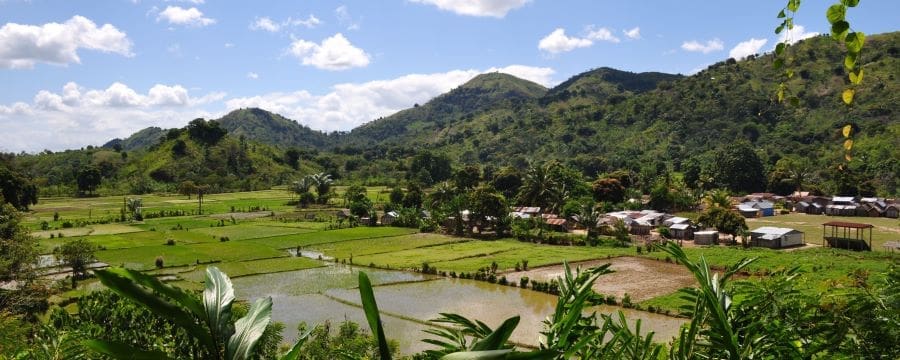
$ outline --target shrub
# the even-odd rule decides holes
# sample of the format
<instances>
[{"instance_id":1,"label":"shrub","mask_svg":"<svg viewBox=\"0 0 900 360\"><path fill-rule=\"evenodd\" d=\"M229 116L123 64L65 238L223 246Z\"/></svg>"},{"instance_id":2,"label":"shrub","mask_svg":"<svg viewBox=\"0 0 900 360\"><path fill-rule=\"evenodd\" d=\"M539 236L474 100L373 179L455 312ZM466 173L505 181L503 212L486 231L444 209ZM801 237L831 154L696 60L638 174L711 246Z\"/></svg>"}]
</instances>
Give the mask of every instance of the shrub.
<instances>
[{"instance_id":1,"label":"shrub","mask_svg":"<svg viewBox=\"0 0 900 360\"><path fill-rule=\"evenodd\" d=\"M49 230L49 223L46 221L42 221L41 224L41 230Z\"/></svg>"},{"instance_id":2,"label":"shrub","mask_svg":"<svg viewBox=\"0 0 900 360\"><path fill-rule=\"evenodd\" d=\"M627 293L623 296L622 301L622 306L626 308L633 308L634 306L634 304L631 299L630 294Z\"/></svg>"},{"instance_id":3,"label":"shrub","mask_svg":"<svg viewBox=\"0 0 900 360\"><path fill-rule=\"evenodd\" d=\"M55 238L55 234L51 233L50 236L51 239Z\"/></svg>"},{"instance_id":4,"label":"shrub","mask_svg":"<svg viewBox=\"0 0 900 360\"><path fill-rule=\"evenodd\" d=\"M219 238L220 242L225 242L230 241L230 238L226 236L224 236Z\"/></svg>"},{"instance_id":5,"label":"shrub","mask_svg":"<svg viewBox=\"0 0 900 360\"><path fill-rule=\"evenodd\" d=\"M164 260L162 256L157 256L155 260L155 264L156 268L163 268L164 266Z\"/></svg>"},{"instance_id":6,"label":"shrub","mask_svg":"<svg viewBox=\"0 0 900 360\"><path fill-rule=\"evenodd\" d=\"M519 279L519 286L522 288L526 288L528 287L529 279L527 276L523 276L523 277Z\"/></svg>"},{"instance_id":7,"label":"shrub","mask_svg":"<svg viewBox=\"0 0 900 360\"><path fill-rule=\"evenodd\" d=\"M64 221L62 224L62 227L65 228L72 228L74 226L72 222L68 221Z\"/></svg>"},{"instance_id":8,"label":"shrub","mask_svg":"<svg viewBox=\"0 0 900 360\"><path fill-rule=\"evenodd\" d=\"M174 246L176 243L177 242L173 239L167 239L166 244L166 245L170 246Z\"/></svg>"}]
</instances>

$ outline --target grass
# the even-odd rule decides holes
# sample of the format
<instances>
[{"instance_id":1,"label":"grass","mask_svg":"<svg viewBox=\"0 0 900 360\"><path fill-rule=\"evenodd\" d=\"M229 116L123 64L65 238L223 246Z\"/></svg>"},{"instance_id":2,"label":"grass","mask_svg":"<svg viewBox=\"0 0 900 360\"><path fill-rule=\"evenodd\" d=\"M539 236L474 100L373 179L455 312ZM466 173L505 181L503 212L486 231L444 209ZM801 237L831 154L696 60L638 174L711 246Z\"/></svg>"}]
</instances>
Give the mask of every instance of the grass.
<instances>
[{"instance_id":1,"label":"grass","mask_svg":"<svg viewBox=\"0 0 900 360\"><path fill-rule=\"evenodd\" d=\"M823 232L822 224L831 221L849 222L870 224L876 226L872 230L872 246L874 251L885 251L883 244L888 241L900 241L900 220L888 218L854 217L847 217L803 214L792 213L785 215L747 219L748 226L752 229L764 226L786 227L805 232L805 239L807 243L821 244ZM868 229L865 234L868 241Z\"/></svg>"},{"instance_id":2,"label":"grass","mask_svg":"<svg viewBox=\"0 0 900 360\"><path fill-rule=\"evenodd\" d=\"M219 227L197 228L189 231L208 235L216 238L227 237L231 240L243 240L248 239L289 235L314 231L300 228L278 227L257 225L241 224L237 225Z\"/></svg>"},{"instance_id":3,"label":"grass","mask_svg":"<svg viewBox=\"0 0 900 360\"><path fill-rule=\"evenodd\" d=\"M214 265L227 274L231 278L260 274L290 271L306 269L324 266L321 262L311 259L300 257L283 257L279 258L245 261L222 262ZM207 266L197 266L194 270L179 275L186 281L201 282L205 279L205 270Z\"/></svg>"},{"instance_id":4,"label":"grass","mask_svg":"<svg viewBox=\"0 0 900 360\"><path fill-rule=\"evenodd\" d=\"M390 237L372 238L326 243L313 246L313 248L338 259L342 259L367 255L380 254L389 254L404 250L454 243L468 240L444 235L421 233L417 234Z\"/></svg>"},{"instance_id":5,"label":"grass","mask_svg":"<svg viewBox=\"0 0 900 360\"><path fill-rule=\"evenodd\" d=\"M223 242L168 246L164 245L149 246L99 251L96 255L99 260L114 266L123 266L140 270L148 270L155 267L155 260L158 255L164 259L164 266L183 266L200 263L247 260L288 256L285 252L271 248L264 247L248 242L229 241Z\"/></svg>"},{"instance_id":6,"label":"grass","mask_svg":"<svg viewBox=\"0 0 900 360\"><path fill-rule=\"evenodd\" d=\"M282 236L277 236L268 238L248 240L250 242L263 246L282 249L294 248L298 246L307 246L344 241L404 235L412 234L418 231L414 229L389 227L358 227L350 228Z\"/></svg>"},{"instance_id":7,"label":"grass","mask_svg":"<svg viewBox=\"0 0 900 360\"><path fill-rule=\"evenodd\" d=\"M373 264L377 266L398 269L408 269L421 267L422 263L437 264L443 261L447 261L478 257L483 258L490 264L490 257L496 254L527 246L523 244L505 241L471 241L458 243L404 250L394 252L354 257L354 264Z\"/></svg>"}]
</instances>

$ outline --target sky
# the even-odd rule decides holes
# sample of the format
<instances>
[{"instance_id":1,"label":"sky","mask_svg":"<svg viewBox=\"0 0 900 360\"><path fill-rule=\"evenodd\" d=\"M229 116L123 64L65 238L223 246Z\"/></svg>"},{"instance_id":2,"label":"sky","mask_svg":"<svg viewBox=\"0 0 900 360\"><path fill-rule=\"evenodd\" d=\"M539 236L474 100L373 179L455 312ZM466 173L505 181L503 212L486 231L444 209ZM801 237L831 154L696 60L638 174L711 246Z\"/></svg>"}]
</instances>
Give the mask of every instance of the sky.
<instances>
[{"instance_id":1,"label":"sky","mask_svg":"<svg viewBox=\"0 0 900 360\"><path fill-rule=\"evenodd\" d=\"M635 72L654 71L691 74L721 60L771 51L780 39L773 31L779 23L775 16L787 1L440 0L280 1L164 0L0 0L0 133L0 152L33 152L79 148L127 136L148 126L181 127L196 118L217 118L236 108L258 107L284 115L318 131L344 131L433 98L485 72L504 72L550 87L584 71L604 66ZM847 15L853 29L869 34L896 31L900 1L864 1ZM824 10L837 0L804 0L796 16L791 41L829 32Z\"/></svg>"}]
</instances>

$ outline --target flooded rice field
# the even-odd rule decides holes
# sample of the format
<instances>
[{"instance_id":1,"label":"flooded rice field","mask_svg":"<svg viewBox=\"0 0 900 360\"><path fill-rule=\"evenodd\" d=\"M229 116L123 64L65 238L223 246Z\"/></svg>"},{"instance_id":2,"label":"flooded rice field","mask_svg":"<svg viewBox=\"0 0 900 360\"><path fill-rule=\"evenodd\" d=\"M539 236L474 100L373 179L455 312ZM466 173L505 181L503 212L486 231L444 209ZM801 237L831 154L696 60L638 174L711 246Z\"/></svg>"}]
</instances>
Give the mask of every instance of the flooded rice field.
<instances>
[{"instance_id":1,"label":"flooded rice field","mask_svg":"<svg viewBox=\"0 0 900 360\"><path fill-rule=\"evenodd\" d=\"M421 331L426 329L425 321L438 317L441 312L457 313L472 319L478 319L493 327L510 317L518 315L522 318L511 340L519 344L534 346L538 344L542 321L554 311L556 297L540 292L470 280L443 278L409 272L371 269L364 270L371 279L388 338L398 340L402 354L411 354L431 347L420 340L428 336ZM344 320L354 321L367 328L364 314L361 308L357 286L359 268L342 265L334 265L324 267L288 272L244 277L233 279L238 298L250 300L270 295L274 300L273 319L285 324L285 340L292 341L297 335L297 325L304 322L310 326L328 321L335 325ZM629 320L642 319L642 331L654 331L657 341L667 341L674 336L684 320L667 316L611 306L597 306L590 310L607 314L622 310Z\"/></svg>"}]
</instances>

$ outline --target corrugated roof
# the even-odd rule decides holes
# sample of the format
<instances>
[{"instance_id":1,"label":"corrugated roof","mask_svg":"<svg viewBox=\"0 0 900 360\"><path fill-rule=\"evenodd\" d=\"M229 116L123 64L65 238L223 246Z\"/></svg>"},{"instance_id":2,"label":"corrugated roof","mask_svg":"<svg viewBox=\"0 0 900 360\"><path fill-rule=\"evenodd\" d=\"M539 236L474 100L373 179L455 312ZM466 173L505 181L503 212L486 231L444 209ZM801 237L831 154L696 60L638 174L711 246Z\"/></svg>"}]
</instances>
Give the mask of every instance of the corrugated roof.
<instances>
[{"instance_id":1,"label":"corrugated roof","mask_svg":"<svg viewBox=\"0 0 900 360\"><path fill-rule=\"evenodd\" d=\"M564 219L556 218L549 218L551 219L546 219L546 224L551 225L562 226L566 224L568 222Z\"/></svg>"},{"instance_id":2,"label":"corrugated roof","mask_svg":"<svg viewBox=\"0 0 900 360\"><path fill-rule=\"evenodd\" d=\"M682 230L686 230L689 226L689 224L683 223L677 223L679 224L674 224L669 227L671 229Z\"/></svg>"},{"instance_id":3,"label":"corrugated roof","mask_svg":"<svg viewBox=\"0 0 900 360\"><path fill-rule=\"evenodd\" d=\"M854 228L859 229L874 228L874 226L870 224L858 223L846 222L834 221L823 223L824 226L842 227L847 228Z\"/></svg>"},{"instance_id":4,"label":"corrugated roof","mask_svg":"<svg viewBox=\"0 0 900 360\"><path fill-rule=\"evenodd\" d=\"M772 235L781 236L798 230L788 228L770 227L761 227L751 231L751 234L757 234Z\"/></svg>"}]
</instances>

